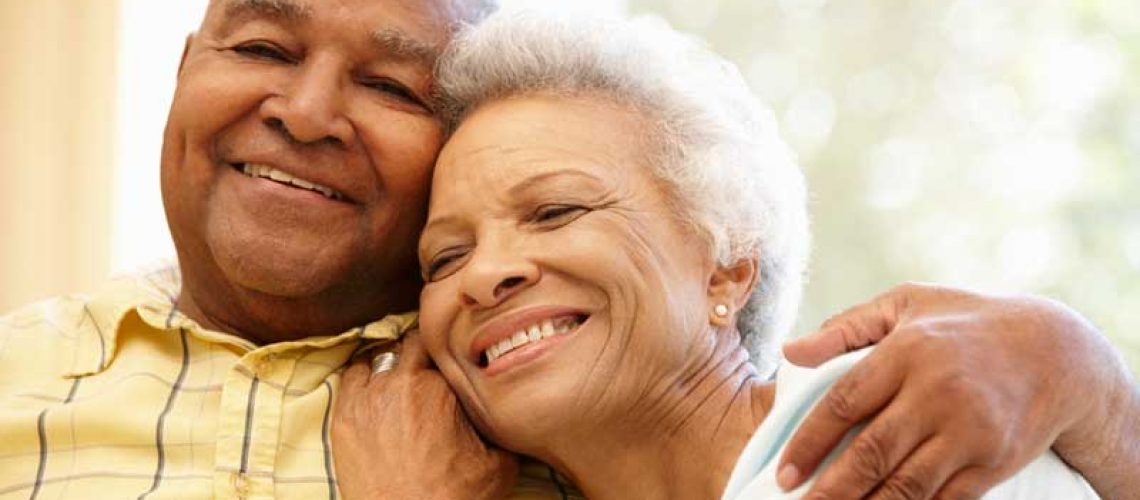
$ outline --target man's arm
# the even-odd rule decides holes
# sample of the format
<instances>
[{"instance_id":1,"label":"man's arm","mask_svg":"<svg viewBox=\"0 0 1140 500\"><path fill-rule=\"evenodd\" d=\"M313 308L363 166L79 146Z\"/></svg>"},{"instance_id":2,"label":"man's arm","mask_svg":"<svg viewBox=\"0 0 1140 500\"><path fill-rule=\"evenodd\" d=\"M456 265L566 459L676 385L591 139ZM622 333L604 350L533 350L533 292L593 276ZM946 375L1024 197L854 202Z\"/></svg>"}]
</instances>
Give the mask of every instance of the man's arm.
<instances>
[{"instance_id":1,"label":"man's arm","mask_svg":"<svg viewBox=\"0 0 1140 500\"><path fill-rule=\"evenodd\" d=\"M1140 411L1140 389L1124 368L1122 377L1120 368L1124 363L1108 345L1102 347L1111 354L1102 355L1106 364L1100 366L1090 365L1091 370L1104 370L1103 378L1114 381L1115 387L1110 388L1104 406L1100 407L1088 421L1078 421L1076 425L1062 432L1053 445L1054 451L1088 480L1101 497L1115 499L1140 499Z\"/></svg>"},{"instance_id":2,"label":"man's arm","mask_svg":"<svg viewBox=\"0 0 1140 500\"><path fill-rule=\"evenodd\" d=\"M879 347L840 380L808 416L781 457L780 482L786 488L801 483L854 425L867 420L866 426L822 474L811 491L833 498L886 498L977 497L1033 460L1051 445L1064 460L1081 472L1104 498L1140 498L1140 475L1140 399L1136 384L1123 361L1098 331L1077 313L1056 302L1034 297L995 297L942 287L908 284L828 320L819 331L784 347L787 358L797 364L813 366L837 355L875 343Z\"/></svg>"}]
</instances>

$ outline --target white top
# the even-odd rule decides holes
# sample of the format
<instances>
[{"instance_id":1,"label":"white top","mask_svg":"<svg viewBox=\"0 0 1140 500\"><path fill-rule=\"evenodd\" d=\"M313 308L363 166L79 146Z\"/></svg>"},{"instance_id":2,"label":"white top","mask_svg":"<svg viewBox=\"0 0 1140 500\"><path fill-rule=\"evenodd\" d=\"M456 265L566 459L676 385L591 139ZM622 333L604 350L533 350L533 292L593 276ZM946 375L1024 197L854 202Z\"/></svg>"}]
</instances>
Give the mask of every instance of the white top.
<instances>
[{"instance_id":1,"label":"white top","mask_svg":"<svg viewBox=\"0 0 1140 500\"><path fill-rule=\"evenodd\" d=\"M777 486L776 477L779 458L791 436L808 412L833 384L872 349L866 349L834 359L816 369L807 369L788 364L783 365L777 374L775 403L772 410L753 435L735 466L722 500L736 500L799 498L807 492L815 477L792 492L786 493ZM1099 498L1083 478L1059 459L1052 451L1048 451L1019 472L984 495L986 500L1011 499L1040 500L1046 499L1075 500ZM844 448L857 429L846 437L837 449ZM834 451L824 463L830 462L837 455Z\"/></svg>"}]
</instances>

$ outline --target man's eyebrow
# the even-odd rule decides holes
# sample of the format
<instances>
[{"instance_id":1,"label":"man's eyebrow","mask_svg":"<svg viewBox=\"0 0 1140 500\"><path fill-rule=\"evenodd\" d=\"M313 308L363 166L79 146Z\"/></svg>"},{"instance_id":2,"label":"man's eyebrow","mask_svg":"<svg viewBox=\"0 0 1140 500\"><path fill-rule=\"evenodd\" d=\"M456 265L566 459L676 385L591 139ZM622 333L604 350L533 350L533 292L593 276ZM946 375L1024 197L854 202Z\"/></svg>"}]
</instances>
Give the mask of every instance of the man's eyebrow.
<instances>
[{"instance_id":1,"label":"man's eyebrow","mask_svg":"<svg viewBox=\"0 0 1140 500\"><path fill-rule=\"evenodd\" d=\"M312 16L311 8L300 4L293 0L229 0L225 8L225 26L232 26L242 21L252 18L266 18L294 24L309 20Z\"/></svg>"},{"instance_id":2,"label":"man's eyebrow","mask_svg":"<svg viewBox=\"0 0 1140 500\"><path fill-rule=\"evenodd\" d=\"M389 28L381 28L372 32L371 37L374 44L380 51L386 55L400 60L421 63L428 67L432 67L442 52L442 47L419 40L400 30Z\"/></svg>"}]
</instances>

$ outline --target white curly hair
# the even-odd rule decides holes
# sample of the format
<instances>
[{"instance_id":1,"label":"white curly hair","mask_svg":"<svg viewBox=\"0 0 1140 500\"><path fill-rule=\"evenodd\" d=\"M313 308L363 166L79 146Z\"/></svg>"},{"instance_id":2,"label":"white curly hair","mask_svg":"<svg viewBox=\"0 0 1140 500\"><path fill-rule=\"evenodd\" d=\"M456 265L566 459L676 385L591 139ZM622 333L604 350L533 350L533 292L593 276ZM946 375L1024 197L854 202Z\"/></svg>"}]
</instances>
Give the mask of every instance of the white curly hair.
<instances>
[{"instance_id":1,"label":"white curly hair","mask_svg":"<svg viewBox=\"0 0 1140 500\"><path fill-rule=\"evenodd\" d=\"M774 115L751 92L736 67L714 54L695 38L678 33L659 19L615 20L551 18L535 13L498 13L460 32L438 63L436 81L444 123L451 132L476 109L491 102L527 94L582 95L598 96L633 107L652 123L651 142L659 147L661 157L652 159L653 173L669 191L682 219L707 241L711 254L722 266L755 256L759 261L759 281L736 323L754 363L764 375L770 375L779 361L779 345L793 324L801 298L810 243L804 179L791 152L779 136Z\"/></svg>"}]
</instances>

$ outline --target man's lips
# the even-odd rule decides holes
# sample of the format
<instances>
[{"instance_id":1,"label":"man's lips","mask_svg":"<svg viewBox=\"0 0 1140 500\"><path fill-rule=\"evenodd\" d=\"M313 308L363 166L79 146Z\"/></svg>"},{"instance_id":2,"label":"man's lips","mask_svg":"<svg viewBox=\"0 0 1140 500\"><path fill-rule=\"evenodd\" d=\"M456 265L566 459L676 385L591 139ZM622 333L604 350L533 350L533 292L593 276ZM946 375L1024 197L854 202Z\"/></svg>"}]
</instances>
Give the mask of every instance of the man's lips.
<instances>
[{"instance_id":1,"label":"man's lips","mask_svg":"<svg viewBox=\"0 0 1140 500\"><path fill-rule=\"evenodd\" d=\"M590 317L587 313L579 309L557 306L543 306L523 310L502 316L484 325L476 335L471 345L469 356L478 366L485 367L506 355L527 346L536 344L550 338L571 333Z\"/></svg>"},{"instance_id":2,"label":"man's lips","mask_svg":"<svg viewBox=\"0 0 1140 500\"><path fill-rule=\"evenodd\" d=\"M270 165L259 163L230 163L233 168L247 177L265 179L287 186L310 191L321 195L330 200L344 202L351 201L343 193L324 185L298 177Z\"/></svg>"}]
</instances>

